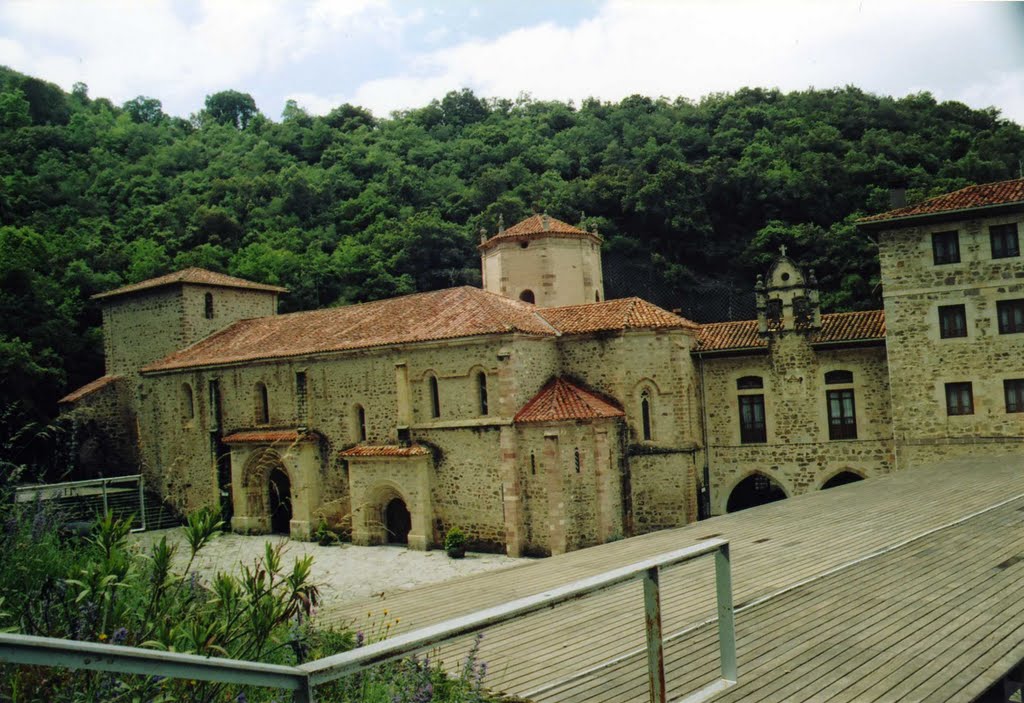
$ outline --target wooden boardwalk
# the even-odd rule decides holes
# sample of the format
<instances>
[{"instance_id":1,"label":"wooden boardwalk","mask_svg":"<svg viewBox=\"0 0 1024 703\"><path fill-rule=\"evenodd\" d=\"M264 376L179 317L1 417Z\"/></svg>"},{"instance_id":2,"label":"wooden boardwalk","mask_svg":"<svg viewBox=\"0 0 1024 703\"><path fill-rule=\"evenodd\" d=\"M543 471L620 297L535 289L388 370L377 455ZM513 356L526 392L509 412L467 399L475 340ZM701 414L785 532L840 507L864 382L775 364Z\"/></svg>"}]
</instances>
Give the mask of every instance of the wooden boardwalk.
<instances>
[{"instance_id":1,"label":"wooden boardwalk","mask_svg":"<svg viewBox=\"0 0 1024 703\"><path fill-rule=\"evenodd\" d=\"M690 525L537 561L522 566L394 594L334 610L327 619L363 627L382 618L401 621L392 631L405 631L501 603L719 535L731 541L740 684L718 696L721 701L971 701L1024 657L1024 460L1003 457L919 469L799 497ZM537 701L648 701L641 587L633 583L487 630L479 656L489 664L489 687ZM717 677L713 560L707 557L669 570L662 575L662 604L669 694L678 699ZM453 667L465 654L469 642L462 641L443 647L440 656Z\"/></svg>"}]
</instances>

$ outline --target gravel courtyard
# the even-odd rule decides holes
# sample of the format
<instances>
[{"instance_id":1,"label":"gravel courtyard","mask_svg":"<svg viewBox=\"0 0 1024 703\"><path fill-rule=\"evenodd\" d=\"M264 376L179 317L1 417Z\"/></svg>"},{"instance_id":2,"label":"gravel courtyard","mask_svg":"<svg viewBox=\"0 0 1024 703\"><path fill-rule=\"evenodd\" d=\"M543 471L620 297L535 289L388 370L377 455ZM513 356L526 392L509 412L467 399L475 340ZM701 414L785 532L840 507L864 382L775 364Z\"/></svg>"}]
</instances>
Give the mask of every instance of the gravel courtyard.
<instances>
[{"instance_id":1,"label":"gravel courtyard","mask_svg":"<svg viewBox=\"0 0 1024 703\"><path fill-rule=\"evenodd\" d=\"M239 569L241 563L250 564L263 553L265 542L286 543L283 564L288 569L295 558L310 554L314 557L313 571L314 581L320 585L323 599L320 611L328 611L334 606L351 601L486 571L508 568L531 561L494 554L469 553L461 560L449 559L443 550L417 551L398 546L359 547L348 544L323 547L311 542L291 541L276 535L246 536L225 532L201 550L196 561L200 574L206 579L218 571ZM176 567L185 568L189 551L180 528L142 532L134 536L137 543L145 550L165 535L171 544L177 544Z\"/></svg>"}]
</instances>

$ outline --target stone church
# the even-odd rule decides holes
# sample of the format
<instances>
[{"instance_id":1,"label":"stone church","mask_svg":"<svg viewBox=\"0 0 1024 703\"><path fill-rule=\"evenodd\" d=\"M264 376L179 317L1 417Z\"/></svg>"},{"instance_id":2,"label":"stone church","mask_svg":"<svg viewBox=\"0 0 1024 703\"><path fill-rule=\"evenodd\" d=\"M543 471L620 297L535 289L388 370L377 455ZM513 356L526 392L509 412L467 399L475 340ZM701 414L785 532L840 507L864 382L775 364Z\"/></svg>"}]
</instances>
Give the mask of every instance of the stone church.
<instances>
[{"instance_id":1,"label":"stone church","mask_svg":"<svg viewBox=\"0 0 1024 703\"><path fill-rule=\"evenodd\" d=\"M879 243L885 310L821 314L814 274L782 254L756 283L757 320L698 325L638 298L604 300L600 235L540 214L480 239L483 288L462 287L310 312L276 315L282 289L194 268L102 293L106 375L62 399L66 412L88 417L109 447L143 472L148 486L181 509L219 505L236 531L309 537L322 522L343 530L358 544L400 542L421 550L439 545L450 527L465 529L475 548L507 551L511 555L560 553L889 472L943 457L981 451L1024 460L1024 264L1019 245L1019 223L1024 217L1024 179L968 188L860 221Z\"/></svg>"}]
</instances>

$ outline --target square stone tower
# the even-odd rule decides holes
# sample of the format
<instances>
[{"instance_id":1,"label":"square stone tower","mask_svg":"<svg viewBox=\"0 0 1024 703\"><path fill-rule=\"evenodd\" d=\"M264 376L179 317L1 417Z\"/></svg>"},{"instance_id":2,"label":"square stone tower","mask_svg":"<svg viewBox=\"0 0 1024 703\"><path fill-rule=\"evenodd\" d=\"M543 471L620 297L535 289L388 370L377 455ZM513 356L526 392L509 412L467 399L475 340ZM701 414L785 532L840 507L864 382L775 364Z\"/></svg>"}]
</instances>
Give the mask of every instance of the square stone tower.
<instances>
[{"instance_id":1,"label":"square stone tower","mask_svg":"<svg viewBox=\"0 0 1024 703\"><path fill-rule=\"evenodd\" d=\"M239 320L277 314L277 298L286 288L256 283L199 268L190 268L95 295L102 303L106 375L132 376L146 364L163 358Z\"/></svg>"},{"instance_id":2,"label":"square stone tower","mask_svg":"<svg viewBox=\"0 0 1024 703\"><path fill-rule=\"evenodd\" d=\"M948 457L963 456L979 451L1024 456L1024 259L1021 255L1020 232L1024 218L1024 178L971 187L860 220L859 226L878 237L886 322L894 434L897 465L902 468Z\"/></svg>"}]
</instances>

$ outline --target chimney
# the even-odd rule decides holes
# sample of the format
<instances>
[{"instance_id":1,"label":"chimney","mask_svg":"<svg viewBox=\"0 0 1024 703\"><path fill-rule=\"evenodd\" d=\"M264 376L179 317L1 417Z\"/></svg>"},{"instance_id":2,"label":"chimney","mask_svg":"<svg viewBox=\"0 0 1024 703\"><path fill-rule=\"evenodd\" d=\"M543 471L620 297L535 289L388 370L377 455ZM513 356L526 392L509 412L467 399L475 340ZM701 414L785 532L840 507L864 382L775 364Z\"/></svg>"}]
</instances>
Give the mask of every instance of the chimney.
<instances>
[{"instance_id":1,"label":"chimney","mask_svg":"<svg viewBox=\"0 0 1024 703\"><path fill-rule=\"evenodd\" d=\"M890 187L889 192L889 200L890 208L898 208L906 206L906 188L902 186L897 187Z\"/></svg>"}]
</instances>

